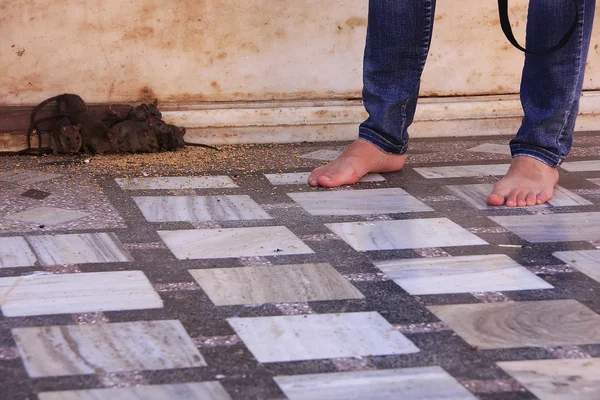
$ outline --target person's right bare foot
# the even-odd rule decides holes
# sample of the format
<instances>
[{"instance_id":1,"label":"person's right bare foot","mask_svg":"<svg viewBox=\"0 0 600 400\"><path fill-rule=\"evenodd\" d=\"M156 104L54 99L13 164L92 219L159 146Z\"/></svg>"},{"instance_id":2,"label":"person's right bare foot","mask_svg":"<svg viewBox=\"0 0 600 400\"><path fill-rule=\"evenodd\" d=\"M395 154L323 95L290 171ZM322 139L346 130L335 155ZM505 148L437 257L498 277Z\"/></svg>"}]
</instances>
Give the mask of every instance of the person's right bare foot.
<instances>
[{"instance_id":1,"label":"person's right bare foot","mask_svg":"<svg viewBox=\"0 0 600 400\"><path fill-rule=\"evenodd\" d=\"M369 142L359 139L354 142L335 160L312 171L308 179L309 184L313 186L335 187L348 184L353 184L360 180L363 176L370 172L381 173L399 171L405 163L406 155L398 155L388 154L383 152Z\"/></svg>"}]
</instances>

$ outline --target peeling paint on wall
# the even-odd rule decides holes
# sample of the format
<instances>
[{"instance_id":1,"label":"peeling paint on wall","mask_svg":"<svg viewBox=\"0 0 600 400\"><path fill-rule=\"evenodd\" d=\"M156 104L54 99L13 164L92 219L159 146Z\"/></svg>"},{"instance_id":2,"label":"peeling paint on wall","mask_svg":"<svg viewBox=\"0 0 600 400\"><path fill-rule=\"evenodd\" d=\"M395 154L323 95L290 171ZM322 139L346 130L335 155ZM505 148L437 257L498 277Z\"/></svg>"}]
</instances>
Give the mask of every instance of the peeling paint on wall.
<instances>
[{"instance_id":1,"label":"peeling paint on wall","mask_svg":"<svg viewBox=\"0 0 600 400\"><path fill-rule=\"evenodd\" d=\"M226 101L332 99L360 98L362 78L362 60L367 20L367 0L305 1L283 0L178 0L131 2L88 0L27 1L0 4L0 101L0 105L34 104L57 93L72 92L79 94L90 103L129 102L159 98L162 102L183 103ZM422 96L440 96L518 93L522 54L508 44L499 26L495 1L463 0L459 8L453 0L439 0L431 52L423 78ZM600 62L600 32L597 25L592 42L585 88L589 90L600 90L600 68L591 68ZM511 1L511 16L517 36L523 38L526 0Z\"/></svg>"}]
</instances>

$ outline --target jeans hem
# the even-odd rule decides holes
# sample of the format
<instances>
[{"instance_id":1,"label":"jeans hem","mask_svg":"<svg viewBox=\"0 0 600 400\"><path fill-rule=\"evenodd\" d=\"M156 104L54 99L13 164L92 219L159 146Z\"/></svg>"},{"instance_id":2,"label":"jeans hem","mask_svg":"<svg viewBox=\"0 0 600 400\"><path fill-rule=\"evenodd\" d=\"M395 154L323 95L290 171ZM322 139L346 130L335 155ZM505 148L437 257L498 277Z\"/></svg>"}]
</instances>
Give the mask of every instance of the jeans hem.
<instances>
[{"instance_id":1,"label":"jeans hem","mask_svg":"<svg viewBox=\"0 0 600 400\"><path fill-rule=\"evenodd\" d=\"M512 157L514 158L518 156L525 156L530 157L542 162L551 167L559 167L562 163L564 161L564 157L559 156L550 152L547 150L538 147L520 144L510 146Z\"/></svg>"},{"instance_id":2,"label":"jeans hem","mask_svg":"<svg viewBox=\"0 0 600 400\"><path fill-rule=\"evenodd\" d=\"M380 135L372 131L361 128L359 131L359 139L366 141L373 145L383 152L388 154L397 155L402 155L406 153L408 149L408 144L398 146L393 144L384 138Z\"/></svg>"}]
</instances>

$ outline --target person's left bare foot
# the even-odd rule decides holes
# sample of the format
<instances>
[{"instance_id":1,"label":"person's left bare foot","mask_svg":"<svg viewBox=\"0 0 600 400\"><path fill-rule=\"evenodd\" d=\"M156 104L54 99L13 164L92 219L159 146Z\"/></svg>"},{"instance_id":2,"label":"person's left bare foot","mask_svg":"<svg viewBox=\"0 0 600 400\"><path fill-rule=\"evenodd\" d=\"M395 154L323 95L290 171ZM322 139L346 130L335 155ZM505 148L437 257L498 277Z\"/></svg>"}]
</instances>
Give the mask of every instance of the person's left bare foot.
<instances>
[{"instance_id":1,"label":"person's left bare foot","mask_svg":"<svg viewBox=\"0 0 600 400\"><path fill-rule=\"evenodd\" d=\"M495 184L492 193L487 200L488 204L494 206L521 207L538 205L546 203L552 198L553 194L554 188L558 182L559 176L557 169L546 164L531 157L523 156L518 156L513 159L509 170L505 176Z\"/></svg>"}]
</instances>

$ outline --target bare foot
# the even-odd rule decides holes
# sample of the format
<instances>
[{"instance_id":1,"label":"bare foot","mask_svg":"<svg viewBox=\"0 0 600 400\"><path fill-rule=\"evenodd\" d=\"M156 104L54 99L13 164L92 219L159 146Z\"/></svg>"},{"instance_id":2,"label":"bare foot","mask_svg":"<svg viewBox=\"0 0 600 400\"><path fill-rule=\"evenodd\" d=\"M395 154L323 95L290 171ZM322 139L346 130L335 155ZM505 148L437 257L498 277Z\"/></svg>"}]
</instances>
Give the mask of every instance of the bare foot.
<instances>
[{"instance_id":1,"label":"bare foot","mask_svg":"<svg viewBox=\"0 0 600 400\"><path fill-rule=\"evenodd\" d=\"M335 160L312 171L308 179L309 184L313 186L335 187L347 184L354 184L369 172L392 172L400 170L404 164L406 156L388 154L383 152L369 142L359 139L354 142Z\"/></svg>"},{"instance_id":2,"label":"bare foot","mask_svg":"<svg viewBox=\"0 0 600 400\"><path fill-rule=\"evenodd\" d=\"M554 188L558 182L559 176L557 169L533 158L525 156L518 156L513 159L509 170L505 176L495 184L492 193L487 200L488 204L494 206L520 207L544 204L552 198L553 194Z\"/></svg>"}]
</instances>

